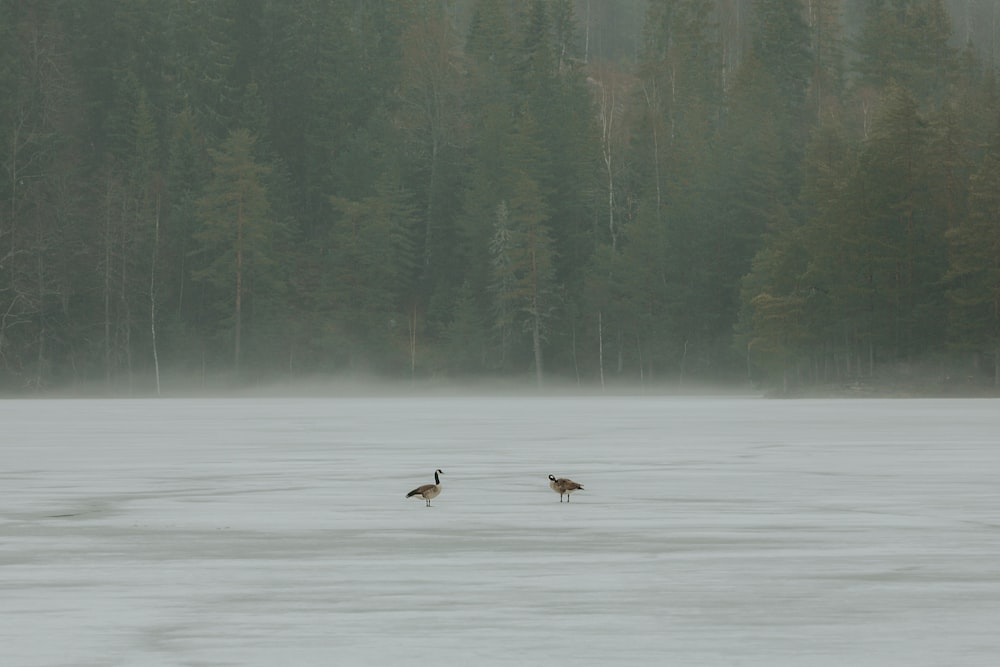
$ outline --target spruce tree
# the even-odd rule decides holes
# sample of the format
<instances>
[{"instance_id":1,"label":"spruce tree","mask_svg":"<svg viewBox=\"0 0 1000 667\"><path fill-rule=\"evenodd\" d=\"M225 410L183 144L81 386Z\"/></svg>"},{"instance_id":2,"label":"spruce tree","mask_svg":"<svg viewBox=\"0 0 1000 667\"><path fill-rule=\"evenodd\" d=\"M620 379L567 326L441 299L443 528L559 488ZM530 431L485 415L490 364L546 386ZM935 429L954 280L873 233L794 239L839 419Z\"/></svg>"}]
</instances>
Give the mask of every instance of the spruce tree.
<instances>
[{"instance_id":1,"label":"spruce tree","mask_svg":"<svg viewBox=\"0 0 1000 667\"><path fill-rule=\"evenodd\" d=\"M962 351L980 355L991 362L993 387L1000 387L1000 139L998 131L978 171L971 180L968 217L947 233L949 250L948 295L951 306L949 319L950 337L953 346Z\"/></svg>"},{"instance_id":2,"label":"spruce tree","mask_svg":"<svg viewBox=\"0 0 1000 667\"><path fill-rule=\"evenodd\" d=\"M195 279L203 281L218 291L219 302L230 308L230 316L219 323L228 321L228 325L217 331L231 333L233 368L236 375L240 373L246 300L253 297L253 290L266 289L266 273L272 261L271 242L274 232L269 203L263 180L269 169L255 161L253 153L255 138L248 130L234 130L219 149L210 151L214 162L211 179L198 203L198 213L201 225L195 236L201 243L201 268L194 272Z\"/></svg>"},{"instance_id":3,"label":"spruce tree","mask_svg":"<svg viewBox=\"0 0 1000 667\"><path fill-rule=\"evenodd\" d=\"M864 83L883 89L893 84L906 88L921 105L938 106L944 99L947 84L953 76L956 63L955 49L949 44L952 34L951 22L942 0L869 0L864 24L857 45L860 58L856 66Z\"/></svg>"},{"instance_id":4,"label":"spruce tree","mask_svg":"<svg viewBox=\"0 0 1000 667\"><path fill-rule=\"evenodd\" d=\"M558 306L558 293L553 266L554 253L551 238L546 224L547 216L545 204L537 185L523 173L518 179L509 205L504 201L497 207L494 236L491 245L497 330L501 337L500 344L501 360L506 360L508 351L515 346L521 332L530 333L531 354L537 385L542 386L544 377L543 344L548 334L548 324Z\"/></svg>"},{"instance_id":5,"label":"spruce tree","mask_svg":"<svg viewBox=\"0 0 1000 667\"><path fill-rule=\"evenodd\" d=\"M375 368L379 370L399 372L403 366L401 354L414 333L408 329L413 325L407 303L419 256L414 211L408 194L390 181L382 181L376 195L357 201L334 197L331 201L337 216L326 240L329 250L325 259L325 294L329 303L331 323L336 327L337 340L331 341L342 350L337 356L353 369Z\"/></svg>"}]
</instances>

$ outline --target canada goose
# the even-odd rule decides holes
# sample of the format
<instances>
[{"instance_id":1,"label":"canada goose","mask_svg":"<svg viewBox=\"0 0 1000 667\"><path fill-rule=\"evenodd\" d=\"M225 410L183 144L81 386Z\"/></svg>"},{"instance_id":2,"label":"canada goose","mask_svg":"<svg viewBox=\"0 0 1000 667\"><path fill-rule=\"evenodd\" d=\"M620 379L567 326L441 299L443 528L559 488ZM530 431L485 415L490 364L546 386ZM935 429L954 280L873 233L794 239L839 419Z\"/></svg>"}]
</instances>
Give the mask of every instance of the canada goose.
<instances>
[{"instance_id":1,"label":"canada goose","mask_svg":"<svg viewBox=\"0 0 1000 667\"><path fill-rule=\"evenodd\" d=\"M426 506L431 507L430 500L438 496L441 490L441 485L439 476L444 472L439 469L434 472L435 483L422 485L409 492L406 497L421 496L426 502Z\"/></svg>"},{"instance_id":2,"label":"canada goose","mask_svg":"<svg viewBox=\"0 0 1000 667\"><path fill-rule=\"evenodd\" d=\"M577 490L584 490L584 486L566 478L556 478L551 474L547 477L550 481L550 487L556 492L560 493L560 501L561 503L564 494L566 497L566 502L569 502L570 496L571 493Z\"/></svg>"}]
</instances>

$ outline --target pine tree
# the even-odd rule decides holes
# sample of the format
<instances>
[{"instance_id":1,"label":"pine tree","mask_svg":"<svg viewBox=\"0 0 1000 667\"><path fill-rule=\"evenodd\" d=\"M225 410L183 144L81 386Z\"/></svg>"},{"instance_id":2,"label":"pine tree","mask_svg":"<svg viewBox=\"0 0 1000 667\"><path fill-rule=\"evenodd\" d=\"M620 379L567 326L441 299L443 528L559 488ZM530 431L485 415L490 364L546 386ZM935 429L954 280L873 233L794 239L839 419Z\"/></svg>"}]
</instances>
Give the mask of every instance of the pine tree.
<instances>
[{"instance_id":1,"label":"pine tree","mask_svg":"<svg viewBox=\"0 0 1000 667\"><path fill-rule=\"evenodd\" d=\"M853 275L864 278L862 282L842 286L856 291L856 297L846 299L866 311L869 319L867 335L873 348L868 357L884 361L911 360L940 345L943 333L943 294L939 286L944 268L943 241L944 225L947 219L941 203L932 196L934 177L929 168L931 133L926 121L918 112L916 100L901 87L891 87L872 128L872 135L859 157L859 166L850 188L847 220L856 226L846 230L844 256L860 263Z\"/></svg>"},{"instance_id":2,"label":"pine tree","mask_svg":"<svg viewBox=\"0 0 1000 667\"><path fill-rule=\"evenodd\" d=\"M790 210L801 186L801 181L797 176L801 171L801 165L808 134L807 116L805 112L805 103L810 74L813 66L813 57L810 51L810 35L805 19L802 0L762 0L755 5L755 18L752 36L752 55L759 65L762 76L773 82L774 91L767 108L760 111L776 118L775 128L779 146L779 173L785 192L782 198L783 205Z\"/></svg>"},{"instance_id":3,"label":"pine tree","mask_svg":"<svg viewBox=\"0 0 1000 667\"><path fill-rule=\"evenodd\" d=\"M492 271L491 289L494 299L493 313L495 330L499 338L497 343L498 355L498 363L501 368L506 366L515 333L515 325L517 313L515 305L517 276L512 255L514 248L514 233L509 209L506 202L502 201L496 207L494 223L494 232L490 242L490 251Z\"/></svg>"},{"instance_id":4,"label":"pine tree","mask_svg":"<svg viewBox=\"0 0 1000 667\"><path fill-rule=\"evenodd\" d=\"M85 345L79 321L73 321L63 305L79 294L84 300L93 286L85 269L92 258L77 243L86 239L87 172L81 163L81 86L73 63L70 34L59 5L42 2L30 7L22 3L4 3L0 19L10 22L0 32L12 38L0 48L0 84L4 84L0 105L0 168L4 182L0 188L3 198L0 210L0 306L0 381L26 388L43 388L55 379L70 380L76 371L65 362Z\"/></svg>"},{"instance_id":5,"label":"pine tree","mask_svg":"<svg viewBox=\"0 0 1000 667\"><path fill-rule=\"evenodd\" d=\"M194 277L218 289L223 300L232 309L228 328L232 333L233 369L238 376L240 371L245 310L244 298L252 295L252 288L259 279L263 279L272 261L270 244L274 233L267 194L262 182L269 168L257 163L253 155L255 137L247 130L234 130L218 150L210 151L214 162L212 177L198 203L198 210L201 226L195 237L202 243L202 268L194 272Z\"/></svg>"},{"instance_id":6,"label":"pine tree","mask_svg":"<svg viewBox=\"0 0 1000 667\"><path fill-rule=\"evenodd\" d=\"M193 332L204 325L192 278L192 253L200 244L195 237L199 225L198 202L211 175L210 156L203 150L204 136L197 130L194 112L185 108L172 118L166 170L167 176L167 203L160 257L166 270L160 280L161 308L164 318L164 337L169 346L168 356L178 363L200 363L202 354L192 354L198 347Z\"/></svg>"},{"instance_id":7,"label":"pine tree","mask_svg":"<svg viewBox=\"0 0 1000 667\"><path fill-rule=\"evenodd\" d=\"M893 84L906 88L921 105L938 105L944 98L947 83L953 75L956 62L954 49L949 43L952 34L950 20L942 0L868 0L865 22L857 44L860 57L857 67L864 83L883 89Z\"/></svg>"},{"instance_id":8,"label":"pine tree","mask_svg":"<svg viewBox=\"0 0 1000 667\"><path fill-rule=\"evenodd\" d=\"M452 253L448 251L456 242L455 220L459 210L465 140L462 79L458 75L464 66L458 50L458 39L443 8L435 6L421 14L408 26L401 39L403 52L399 109L395 116L404 129L404 171L410 175L409 183L418 201L422 201L423 237L420 244L422 257L416 286L417 296L425 307L436 291L449 291L456 272Z\"/></svg>"},{"instance_id":9,"label":"pine tree","mask_svg":"<svg viewBox=\"0 0 1000 667\"><path fill-rule=\"evenodd\" d=\"M537 184L547 212L546 225L553 247L558 249L552 260L556 281L567 295L581 293L587 263L592 255L595 239L592 223L595 204L592 187L599 168L600 147L592 95L571 43L574 19L570 7L535 1L526 4L520 24L516 94L519 104L516 111L515 172L521 171ZM571 360L575 322L565 318L581 309L562 308L548 325L552 333L549 348L555 357Z\"/></svg>"},{"instance_id":10,"label":"pine tree","mask_svg":"<svg viewBox=\"0 0 1000 667\"><path fill-rule=\"evenodd\" d=\"M485 358L489 344L487 338L484 334L488 327L480 310L480 304L467 280L461 285L454 307L454 313L443 334L444 344L442 350L444 358L440 364L451 373L462 374L481 372L486 368Z\"/></svg>"},{"instance_id":11,"label":"pine tree","mask_svg":"<svg viewBox=\"0 0 1000 667\"><path fill-rule=\"evenodd\" d=\"M469 283L480 300L479 308L484 314L491 311L494 280L490 247L493 241L498 207L509 200L511 194L517 109L512 90L514 55L514 42L504 1L500 0L477 0L466 39L465 56L468 67L465 78L464 117L477 119L468 129L467 163L460 223L458 248L462 273L457 280ZM487 365L492 368L503 367L508 363L507 348L511 336L500 333L497 358L488 358ZM447 322L451 317L450 312L435 315Z\"/></svg>"},{"instance_id":12,"label":"pine tree","mask_svg":"<svg viewBox=\"0 0 1000 667\"><path fill-rule=\"evenodd\" d=\"M395 354L403 351L414 332L407 330L413 323L407 310L410 288L418 263L415 217L409 195L390 182L382 182L376 195L357 201L334 197L331 201L338 216L327 240L329 251L326 261L326 294L332 307L331 318L338 334L334 344L347 351L338 355L353 369L361 369L373 364L381 370L400 370L403 362Z\"/></svg>"},{"instance_id":13,"label":"pine tree","mask_svg":"<svg viewBox=\"0 0 1000 667\"><path fill-rule=\"evenodd\" d=\"M548 324L558 304L558 295L553 267L553 249L550 235L545 223L547 218L544 202L537 185L525 175L518 179L509 207L504 201L497 207L494 238L491 244L496 310L496 325L501 337L501 360L506 359L506 352L512 345L511 341L523 330L530 333L532 355L537 385L542 386L544 376L543 343L548 333Z\"/></svg>"},{"instance_id":14,"label":"pine tree","mask_svg":"<svg viewBox=\"0 0 1000 667\"><path fill-rule=\"evenodd\" d=\"M631 140L629 186L638 203L624 232L623 259L612 282L625 291L614 300L619 311L608 323L627 323L620 357L635 357L643 380L653 375L657 363L684 378L692 357L708 358L715 355L703 347L690 356L684 353L708 342L703 316L710 310L693 304L707 304L706 284L701 280L707 266L715 262L704 255L718 240L714 223L718 218L708 189L719 175L714 156L723 120L721 53L712 21L712 4L703 0L672 0L648 4L638 64L638 92L634 108L636 118Z\"/></svg>"},{"instance_id":15,"label":"pine tree","mask_svg":"<svg viewBox=\"0 0 1000 667\"><path fill-rule=\"evenodd\" d=\"M978 171L972 178L968 217L947 233L949 249L948 294L951 305L950 324L950 338L955 347L992 359L992 380L994 387L1000 387L1000 140L994 139Z\"/></svg>"},{"instance_id":16,"label":"pine tree","mask_svg":"<svg viewBox=\"0 0 1000 667\"><path fill-rule=\"evenodd\" d=\"M817 123L829 122L837 116L837 109L842 102L845 85L845 41L842 12L842 0L814 0L808 3L809 12L808 17L811 39L810 51L813 57L813 66L809 80L808 107L814 113Z\"/></svg>"}]
</instances>

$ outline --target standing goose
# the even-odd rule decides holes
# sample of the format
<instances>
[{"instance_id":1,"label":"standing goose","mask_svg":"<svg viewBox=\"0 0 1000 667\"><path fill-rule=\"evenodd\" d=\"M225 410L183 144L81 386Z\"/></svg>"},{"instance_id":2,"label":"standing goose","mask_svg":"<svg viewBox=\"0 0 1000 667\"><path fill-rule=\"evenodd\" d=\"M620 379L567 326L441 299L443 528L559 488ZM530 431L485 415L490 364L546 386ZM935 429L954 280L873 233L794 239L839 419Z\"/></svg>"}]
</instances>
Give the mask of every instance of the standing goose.
<instances>
[{"instance_id":1,"label":"standing goose","mask_svg":"<svg viewBox=\"0 0 1000 667\"><path fill-rule=\"evenodd\" d=\"M569 502L570 496L571 493L578 490L584 490L584 486L566 478L555 478L551 473L548 477L550 486L554 491L560 493L560 501L561 503L564 494L566 497L566 502Z\"/></svg>"},{"instance_id":2,"label":"standing goose","mask_svg":"<svg viewBox=\"0 0 1000 667\"><path fill-rule=\"evenodd\" d=\"M444 472L439 469L434 472L435 483L422 485L409 492L406 497L421 496L426 502L426 506L431 507L430 500L438 496L441 490L441 485L439 476Z\"/></svg>"}]
</instances>

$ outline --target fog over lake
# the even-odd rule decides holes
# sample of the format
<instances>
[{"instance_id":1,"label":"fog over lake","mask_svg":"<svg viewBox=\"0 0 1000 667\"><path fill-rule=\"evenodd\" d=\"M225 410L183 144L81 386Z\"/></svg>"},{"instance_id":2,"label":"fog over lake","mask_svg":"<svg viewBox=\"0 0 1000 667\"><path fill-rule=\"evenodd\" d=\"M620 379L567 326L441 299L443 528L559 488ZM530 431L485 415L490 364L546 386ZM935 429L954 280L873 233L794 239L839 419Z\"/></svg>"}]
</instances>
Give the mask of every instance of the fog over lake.
<instances>
[{"instance_id":1,"label":"fog over lake","mask_svg":"<svg viewBox=\"0 0 1000 667\"><path fill-rule=\"evenodd\" d=\"M133 665L251 666L380 665L436 659L440 665L640 664L701 665L996 665L1000 655L1000 405L997 400L770 400L753 397L441 397L109 400L14 400L0 402L4 436L0 456L0 640L4 664L22 667ZM564 504L548 485L547 475L568 476L586 487ZM432 480L439 467L443 489L430 508L405 493Z\"/></svg>"}]
</instances>

